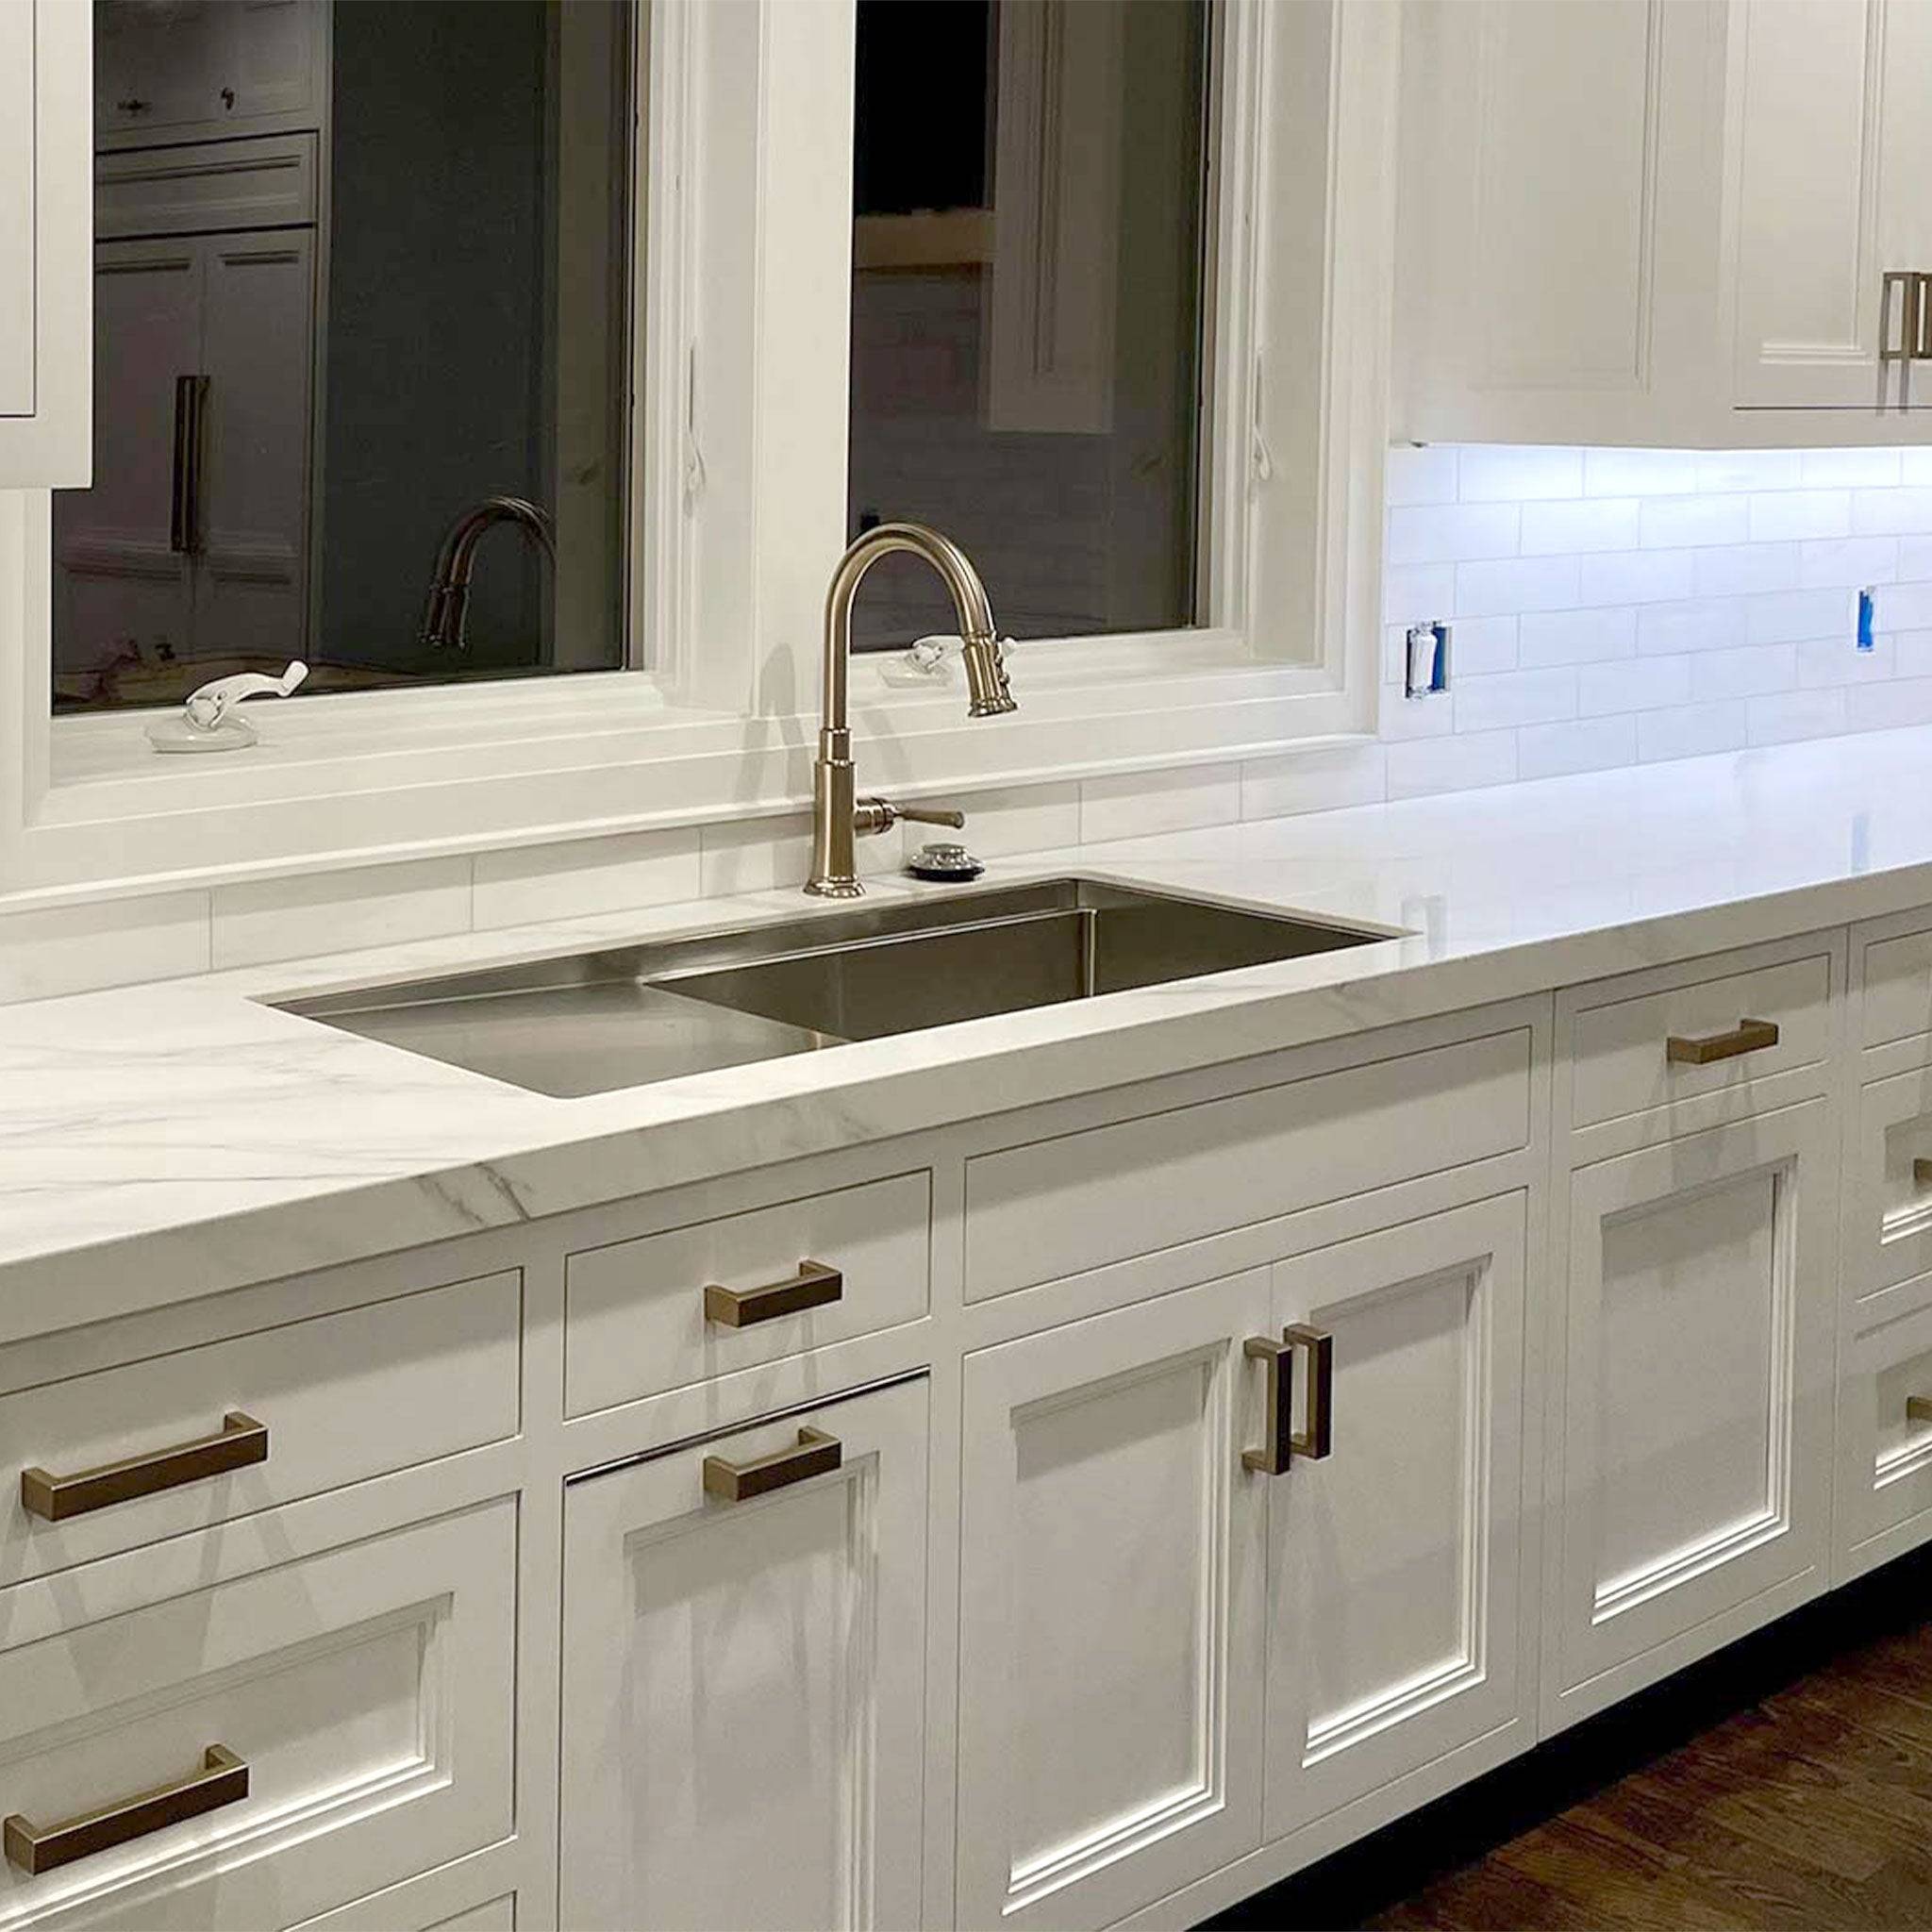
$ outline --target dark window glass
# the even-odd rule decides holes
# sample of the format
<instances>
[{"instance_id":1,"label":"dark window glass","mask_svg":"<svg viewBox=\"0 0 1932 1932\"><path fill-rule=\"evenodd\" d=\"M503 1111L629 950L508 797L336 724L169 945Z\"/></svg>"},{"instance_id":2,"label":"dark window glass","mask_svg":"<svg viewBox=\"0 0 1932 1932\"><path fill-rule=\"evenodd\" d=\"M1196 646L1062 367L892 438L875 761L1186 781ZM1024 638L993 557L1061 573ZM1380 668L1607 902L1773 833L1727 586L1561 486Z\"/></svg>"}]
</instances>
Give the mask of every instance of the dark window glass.
<instances>
[{"instance_id":1,"label":"dark window glass","mask_svg":"<svg viewBox=\"0 0 1932 1932\"><path fill-rule=\"evenodd\" d=\"M209 677L307 660L311 691L617 667L624 661L624 529L627 442L631 10L626 0L263 0L247 6L96 0L96 411L94 488L56 496L55 708L170 704Z\"/></svg>"},{"instance_id":2,"label":"dark window glass","mask_svg":"<svg viewBox=\"0 0 1932 1932\"><path fill-rule=\"evenodd\" d=\"M1002 627L1020 638L1164 629L1194 622L1208 25L1207 0L858 0L849 530L903 517L932 523L960 541L979 565ZM953 624L928 572L894 558L870 578L855 626L860 648L885 648Z\"/></svg>"}]
</instances>

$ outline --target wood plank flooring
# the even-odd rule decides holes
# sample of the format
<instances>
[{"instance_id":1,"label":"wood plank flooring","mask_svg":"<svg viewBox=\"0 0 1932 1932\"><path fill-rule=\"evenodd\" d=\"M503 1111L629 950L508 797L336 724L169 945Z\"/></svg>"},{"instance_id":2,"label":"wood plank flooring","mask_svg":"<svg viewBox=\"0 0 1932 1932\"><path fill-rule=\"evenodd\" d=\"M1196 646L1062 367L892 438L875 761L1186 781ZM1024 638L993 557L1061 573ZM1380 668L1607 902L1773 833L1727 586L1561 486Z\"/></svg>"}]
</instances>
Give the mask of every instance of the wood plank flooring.
<instances>
[{"instance_id":1,"label":"wood plank flooring","mask_svg":"<svg viewBox=\"0 0 1932 1932\"><path fill-rule=\"evenodd\" d=\"M1761 1633L1732 1653L1597 1720L1211 1922L1217 1929L1370 1927L1388 1932L1751 1932L1767 1927L1842 1932L1932 1927L1932 1555L1923 1553Z\"/></svg>"}]
</instances>

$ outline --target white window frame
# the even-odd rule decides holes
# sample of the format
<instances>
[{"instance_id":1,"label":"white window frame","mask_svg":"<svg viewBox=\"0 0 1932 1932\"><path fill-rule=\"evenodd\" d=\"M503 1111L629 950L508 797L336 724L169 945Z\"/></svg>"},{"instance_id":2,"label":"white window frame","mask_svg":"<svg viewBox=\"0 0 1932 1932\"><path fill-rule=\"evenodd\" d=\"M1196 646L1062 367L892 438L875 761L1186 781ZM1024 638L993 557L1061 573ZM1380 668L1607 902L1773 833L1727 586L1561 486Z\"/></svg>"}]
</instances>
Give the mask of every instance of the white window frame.
<instances>
[{"instance_id":1,"label":"white window frame","mask_svg":"<svg viewBox=\"0 0 1932 1932\"><path fill-rule=\"evenodd\" d=\"M51 498L44 491L0 493L0 896L98 893L793 811L808 800L823 588L844 540L854 0L652 0L643 60L630 625L645 668L500 683L325 695L270 712L260 747L223 758L158 759L144 746L142 713L51 718ZM907 689L875 656L854 666L854 719L867 779L913 795L1237 758L1374 729L1379 650L1380 544L1391 281L1395 16L1393 0L1218 0L1212 418L1202 450L1212 513L1203 528L1205 625L1186 631L1021 643L1014 656L1017 717L969 725L959 690Z\"/></svg>"}]
</instances>

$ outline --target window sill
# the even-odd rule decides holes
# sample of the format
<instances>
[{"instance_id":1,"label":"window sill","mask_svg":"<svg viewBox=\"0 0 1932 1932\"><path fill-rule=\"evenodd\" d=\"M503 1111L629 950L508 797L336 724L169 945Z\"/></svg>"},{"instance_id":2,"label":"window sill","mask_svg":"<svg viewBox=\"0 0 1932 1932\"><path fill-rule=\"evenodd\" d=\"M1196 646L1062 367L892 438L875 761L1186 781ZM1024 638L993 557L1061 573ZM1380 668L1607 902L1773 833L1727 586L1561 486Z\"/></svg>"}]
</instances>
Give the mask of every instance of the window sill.
<instances>
[{"instance_id":1,"label":"window sill","mask_svg":"<svg viewBox=\"0 0 1932 1932\"><path fill-rule=\"evenodd\" d=\"M790 813L808 804L816 711L756 717L678 707L638 674L590 675L430 691L343 693L256 708L264 741L238 754L161 758L144 741L145 712L56 720L49 736L48 781L24 828L8 893L65 889L76 895L200 882ZM853 665L853 718L864 787L912 797L1262 755L1299 741L1372 728L1361 706L1306 668L1257 663L1223 632L1175 637L1016 646L1013 674L1023 710L1000 721L968 721L958 664L912 687L890 676L880 656Z\"/></svg>"}]
</instances>

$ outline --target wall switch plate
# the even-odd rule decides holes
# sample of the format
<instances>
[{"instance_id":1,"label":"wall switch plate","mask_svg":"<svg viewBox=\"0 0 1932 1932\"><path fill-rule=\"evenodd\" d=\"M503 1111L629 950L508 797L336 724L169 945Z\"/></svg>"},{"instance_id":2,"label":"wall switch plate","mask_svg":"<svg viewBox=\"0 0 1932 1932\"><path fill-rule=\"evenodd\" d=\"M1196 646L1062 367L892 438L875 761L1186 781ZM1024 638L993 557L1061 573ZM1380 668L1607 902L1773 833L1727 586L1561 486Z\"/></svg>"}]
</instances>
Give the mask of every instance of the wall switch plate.
<instances>
[{"instance_id":1,"label":"wall switch plate","mask_svg":"<svg viewBox=\"0 0 1932 1932\"><path fill-rule=\"evenodd\" d=\"M1405 638L1405 697L1416 701L1449 690L1452 628L1446 622L1436 621L1410 626Z\"/></svg>"}]
</instances>

